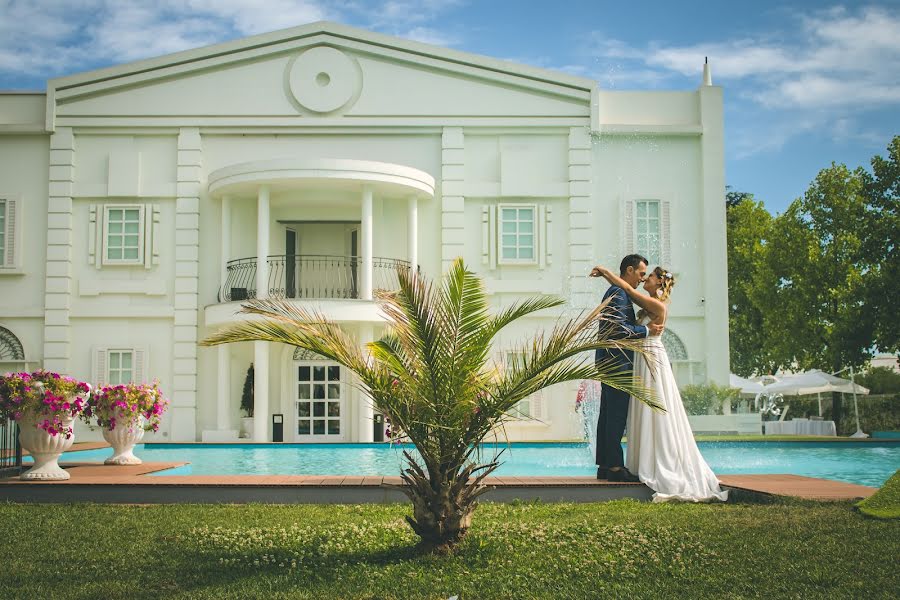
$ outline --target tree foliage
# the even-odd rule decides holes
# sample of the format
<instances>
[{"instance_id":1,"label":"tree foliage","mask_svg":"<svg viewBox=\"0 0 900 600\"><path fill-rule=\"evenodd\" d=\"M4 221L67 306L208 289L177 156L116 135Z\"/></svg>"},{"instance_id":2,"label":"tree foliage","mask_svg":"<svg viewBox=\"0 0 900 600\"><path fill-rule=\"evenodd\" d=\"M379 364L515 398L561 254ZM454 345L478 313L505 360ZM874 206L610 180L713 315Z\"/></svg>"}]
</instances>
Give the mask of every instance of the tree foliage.
<instances>
[{"instance_id":1,"label":"tree foliage","mask_svg":"<svg viewBox=\"0 0 900 600\"><path fill-rule=\"evenodd\" d=\"M873 157L871 173L862 167L852 170L838 163L820 171L803 196L793 201L784 213L773 217L748 193L730 192L728 207L730 336L732 369L744 376L788 368L793 370L818 368L832 373L850 365L859 369L866 366L876 350L897 351L900 346L900 332L893 299L894 281L900 271L897 242L900 237L900 136L895 137L888 148L888 158ZM834 396L835 414L841 414L840 396Z\"/></svg>"},{"instance_id":2,"label":"tree foliage","mask_svg":"<svg viewBox=\"0 0 900 600\"><path fill-rule=\"evenodd\" d=\"M743 200L732 205L726 212L728 243L729 335L731 355L731 368L734 373L745 376L770 370L773 361L766 356L767 345L763 333L764 308L755 301L765 257L766 244L769 239L773 218L761 202L755 200L751 194L742 194Z\"/></svg>"}]
</instances>

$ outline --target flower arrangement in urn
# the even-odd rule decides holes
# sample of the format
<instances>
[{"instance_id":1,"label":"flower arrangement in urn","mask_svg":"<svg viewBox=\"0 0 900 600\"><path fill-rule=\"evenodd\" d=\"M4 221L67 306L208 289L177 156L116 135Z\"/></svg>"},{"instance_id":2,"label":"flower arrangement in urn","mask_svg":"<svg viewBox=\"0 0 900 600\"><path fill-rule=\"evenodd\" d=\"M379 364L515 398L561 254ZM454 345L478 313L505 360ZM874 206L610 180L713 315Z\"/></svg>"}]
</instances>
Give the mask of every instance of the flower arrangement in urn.
<instances>
[{"instance_id":1,"label":"flower arrangement in urn","mask_svg":"<svg viewBox=\"0 0 900 600\"><path fill-rule=\"evenodd\" d=\"M84 415L91 389L88 384L60 374L41 370L33 372L8 373L0 377L0 417L14 420L19 423L19 443L33 458L34 466L20 476L24 479L61 480L69 479L69 474L58 466L57 460L73 443L73 423L75 418Z\"/></svg>"},{"instance_id":2,"label":"flower arrangement in urn","mask_svg":"<svg viewBox=\"0 0 900 600\"><path fill-rule=\"evenodd\" d=\"M139 464L143 462L133 454L133 448L142 438L145 431L157 431L163 414L170 402L158 388L158 381L151 384L136 384L132 383L100 387L94 393L84 414L88 420L92 417L101 428L104 438L113 447L114 455L106 460L105 464Z\"/></svg>"}]
</instances>

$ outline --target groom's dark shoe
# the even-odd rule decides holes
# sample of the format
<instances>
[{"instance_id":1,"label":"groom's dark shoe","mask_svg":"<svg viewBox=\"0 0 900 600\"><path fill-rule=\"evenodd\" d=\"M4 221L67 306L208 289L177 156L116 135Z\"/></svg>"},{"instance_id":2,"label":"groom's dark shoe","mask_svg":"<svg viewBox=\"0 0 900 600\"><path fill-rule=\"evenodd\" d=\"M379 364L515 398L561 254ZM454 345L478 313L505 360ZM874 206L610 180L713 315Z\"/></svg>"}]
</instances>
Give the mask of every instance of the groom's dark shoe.
<instances>
[{"instance_id":1,"label":"groom's dark shoe","mask_svg":"<svg viewBox=\"0 0 900 600\"><path fill-rule=\"evenodd\" d=\"M611 482L627 482L634 483L641 482L639 478L623 467L622 469L608 471L608 480Z\"/></svg>"},{"instance_id":2,"label":"groom's dark shoe","mask_svg":"<svg viewBox=\"0 0 900 600\"><path fill-rule=\"evenodd\" d=\"M607 480L608 478L608 469L603 467L598 467L597 472L597 476L595 477L599 480Z\"/></svg>"}]
</instances>

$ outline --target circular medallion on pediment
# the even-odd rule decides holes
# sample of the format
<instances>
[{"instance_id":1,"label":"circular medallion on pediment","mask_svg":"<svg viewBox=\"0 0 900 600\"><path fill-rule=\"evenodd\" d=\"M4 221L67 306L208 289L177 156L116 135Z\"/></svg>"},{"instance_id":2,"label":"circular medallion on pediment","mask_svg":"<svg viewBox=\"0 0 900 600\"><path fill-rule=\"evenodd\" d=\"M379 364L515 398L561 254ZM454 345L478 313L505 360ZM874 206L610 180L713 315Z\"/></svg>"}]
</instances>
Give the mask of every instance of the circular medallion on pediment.
<instances>
[{"instance_id":1,"label":"circular medallion on pediment","mask_svg":"<svg viewBox=\"0 0 900 600\"><path fill-rule=\"evenodd\" d=\"M306 50L291 61L288 66L288 82L290 93L300 106L312 112L321 114L335 112L352 104L358 98L362 82L362 75L360 67L354 59L338 49L326 46L318 46Z\"/></svg>"}]
</instances>

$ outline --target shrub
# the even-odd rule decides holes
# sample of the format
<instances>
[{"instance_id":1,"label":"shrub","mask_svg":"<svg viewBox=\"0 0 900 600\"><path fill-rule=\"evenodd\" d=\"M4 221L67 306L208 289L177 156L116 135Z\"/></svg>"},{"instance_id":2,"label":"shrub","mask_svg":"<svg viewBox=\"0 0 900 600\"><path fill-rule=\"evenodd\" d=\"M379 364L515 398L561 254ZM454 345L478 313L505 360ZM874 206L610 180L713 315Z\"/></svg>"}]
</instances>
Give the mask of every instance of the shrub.
<instances>
[{"instance_id":1,"label":"shrub","mask_svg":"<svg viewBox=\"0 0 900 600\"><path fill-rule=\"evenodd\" d=\"M713 383L698 385L690 385L681 390L681 396L687 415L705 415L712 414L719 415L723 414L723 407L726 402L730 403L738 400L740 396L740 389L724 386L720 386Z\"/></svg>"},{"instance_id":2,"label":"shrub","mask_svg":"<svg viewBox=\"0 0 900 600\"><path fill-rule=\"evenodd\" d=\"M242 393L240 408L245 414L246 417L254 417L254 367L252 362L247 372Z\"/></svg>"}]
</instances>

